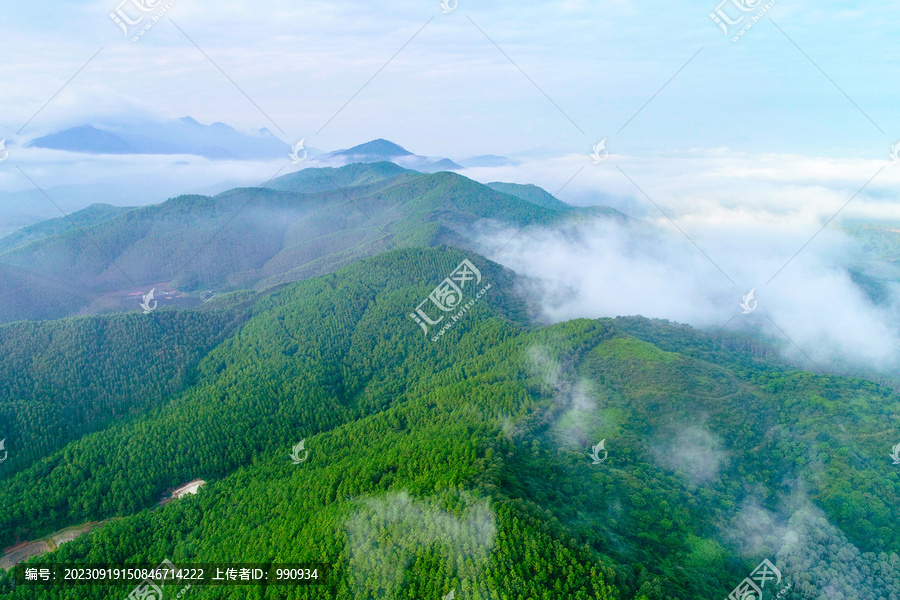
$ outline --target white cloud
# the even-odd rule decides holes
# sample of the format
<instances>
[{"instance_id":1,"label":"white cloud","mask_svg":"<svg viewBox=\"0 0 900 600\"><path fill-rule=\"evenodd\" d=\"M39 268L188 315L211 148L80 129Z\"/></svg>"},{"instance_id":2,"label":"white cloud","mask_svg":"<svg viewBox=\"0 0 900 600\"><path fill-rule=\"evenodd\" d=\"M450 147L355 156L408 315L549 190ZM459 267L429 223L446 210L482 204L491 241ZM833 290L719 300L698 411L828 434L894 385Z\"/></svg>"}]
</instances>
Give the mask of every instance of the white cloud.
<instances>
[{"instance_id":1,"label":"white cloud","mask_svg":"<svg viewBox=\"0 0 900 600\"><path fill-rule=\"evenodd\" d=\"M431 552L439 558L446 572L471 590L485 591L486 570L497 532L496 520L487 500L477 500L464 493L461 498L464 507L460 516L446 511L435 500L411 498L406 492L388 494L379 498L369 498L347 521L346 526L349 549L349 566L358 597L367 597L377 589L379 597L393 597L402 586L409 563L424 552Z\"/></svg>"},{"instance_id":2,"label":"white cloud","mask_svg":"<svg viewBox=\"0 0 900 600\"><path fill-rule=\"evenodd\" d=\"M900 219L900 205L886 199L900 180L900 170L890 165L822 231L822 227L885 162L817 160L794 156L762 157L709 154L656 160L616 156L598 169L588 166L565 190L585 203L591 198L600 203L612 196L614 206L644 217L630 222L606 219L555 230L526 230L513 237L513 230L481 236L490 257L539 282L533 291L540 297L546 319L558 321L579 317L634 315L663 318L705 328L761 331L784 344L786 353L813 368L829 369L836 360L885 369L895 368L900 345L899 290L888 283L888 302L876 304L852 281L848 267L872 267L858 243L836 226L846 218ZM518 166L470 171L484 180L538 181L550 190L547 180L578 169L583 157L529 162ZM618 163L674 221L673 225L614 167ZM739 306L742 296L754 287L758 305L756 312L744 316Z\"/></svg>"},{"instance_id":3,"label":"white cloud","mask_svg":"<svg viewBox=\"0 0 900 600\"><path fill-rule=\"evenodd\" d=\"M727 453L722 450L723 442L704 425L683 423L675 427L668 428L658 433L652 442L653 446L652 450L656 461L666 467L687 476L695 486L711 482L718 476L722 462L727 459Z\"/></svg>"}]
</instances>

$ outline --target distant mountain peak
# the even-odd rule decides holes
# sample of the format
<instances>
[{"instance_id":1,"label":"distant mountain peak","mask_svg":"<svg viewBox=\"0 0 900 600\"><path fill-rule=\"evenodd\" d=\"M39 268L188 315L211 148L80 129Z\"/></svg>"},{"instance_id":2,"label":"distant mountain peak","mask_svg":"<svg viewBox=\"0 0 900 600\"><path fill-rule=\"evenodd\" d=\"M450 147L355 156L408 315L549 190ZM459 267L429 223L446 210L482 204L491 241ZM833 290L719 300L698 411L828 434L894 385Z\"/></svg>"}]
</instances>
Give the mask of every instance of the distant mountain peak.
<instances>
[{"instance_id":1,"label":"distant mountain peak","mask_svg":"<svg viewBox=\"0 0 900 600\"><path fill-rule=\"evenodd\" d=\"M365 156L382 157L387 158L414 155L401 146L385 139L380 138L375 140L358 145L346 150L339 151L333 154L341 156Z\"/></svg>"},{"instance_id":2,"label":"distant mountain peak","mask_svg":"<svg viewBox=\"0 0 900 600\"><path fill-rule=\"evenodd\" d=\"M430 173L449 170L459 170L463 168L449 159L420 156L413 153L391 141L380 138L350 148L329 153L319 157L319 161L330 166L338 166L342 164L359 163L392 162L407 169Z\"/></svg>"},{"instance_id":3,"label":"distant mountain peak","mask_svg":"<svg viewBox=\"0 0 900 600\"><path fill-rule=\"evenodd\" d=\"M109 154L126 154L135 153L132 144L113 133L90 125L80 125L66 130L44 136L31 141L27 146L60 150L71 150L90 153Z\"/></svg>"}]
</instances>

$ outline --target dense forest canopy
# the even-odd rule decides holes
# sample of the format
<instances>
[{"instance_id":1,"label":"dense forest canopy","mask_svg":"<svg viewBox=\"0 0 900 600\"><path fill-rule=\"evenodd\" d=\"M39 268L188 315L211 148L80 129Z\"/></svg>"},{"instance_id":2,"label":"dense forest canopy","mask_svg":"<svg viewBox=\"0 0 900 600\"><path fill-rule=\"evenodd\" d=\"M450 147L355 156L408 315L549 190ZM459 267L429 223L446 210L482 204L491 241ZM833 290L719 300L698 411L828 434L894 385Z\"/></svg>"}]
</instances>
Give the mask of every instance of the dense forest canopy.
<instances>
[{"instance_id":1,"label":"dense forest canopy","mask_svg":"<svg viewBox=\"0 0 900 600\"><path fill-rule=\"evenodd\" d=\"M324 562L334 566L328 581L314 587L278 588L191 587L195 598L442 598L453 589L457 598L583 598L629 600L724 598L767 559L782 572L781 598L899 598L900 474L887 455L900 404L895 392L869 381L797 371L771 357L754 356L730 341L675 324L638 318L577 320L546 327L531 323L515 274L472 253L444 247L391 251L276 292L209 311L165 311L164 329L195 363L190 375L167 371L162 355L153 369L125 360L116 362L110 349L91 353L102 367L88 383L98 389L120 389L117 407L100 430L67 426L71 439L7 473L0 494L0 537L5 545L37 538L72 524L111 519L91 532L36 560L72 563ZM61 347L102 326L111 348L150 348L161 334L138 315L7 326L3 342L37 367L16 390L51 385L53 375L71 377L50 350L36 353L33 340L52 340ZM466 259L480 272L480 284L466 281L458 307L469 306L436 342L410 316ZM99 593L127 596L127 587L17 588L8 590L11 598L97 598ZM208 482L197 494L157 507L164 492L198 477ZM37 436L48 416L18 424L21 436ZM288 455L304 439L307 459L296 465ZM604 439L607 456L597 465L591 448ZM78 410L99 411L84 394Z\"/></svg>"}]
</instances>

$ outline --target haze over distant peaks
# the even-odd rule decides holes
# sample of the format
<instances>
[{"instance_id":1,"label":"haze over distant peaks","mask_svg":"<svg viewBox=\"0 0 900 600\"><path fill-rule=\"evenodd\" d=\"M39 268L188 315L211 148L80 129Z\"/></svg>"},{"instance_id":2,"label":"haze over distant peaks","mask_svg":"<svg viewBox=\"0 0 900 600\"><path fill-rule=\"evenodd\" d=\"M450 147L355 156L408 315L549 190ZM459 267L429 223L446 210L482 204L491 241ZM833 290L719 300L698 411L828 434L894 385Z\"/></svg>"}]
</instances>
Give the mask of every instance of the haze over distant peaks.
<instances>
[{"instance_id":1,"label":"haze over distant peaks","mask_svg":"<svg viewBox=\"0 0 900 600\"><path fill-rule=\"evenodd\" d=\"M224 123L218 122L205 126L191 117L183 118L161 123L144 121L121 124L86 124L70 128L35 139L27 145L33 147L94 154L161 154L165 155L182 154L196 155L211 159L251 160L270 159L285 156L290 152L290 145L280 140L265 128L252 132L241 132Z\"/></svg>"},{"instance_id":2,"label":"haze over distant peaks","mask_svg":"<svg viewBox=\"0 0 900 600\"><path fill-rule=\"evenodd\" d=\"M205 126L190 116L178 119L165 122L134 120L128 122L84 124L57 131L32 140L26 147L42 148L80 153L119 155L195 155L214 160L264 160L288 158L293 148L264 128L246 133L219 121ZM422 172L457 171L465 168L449 158L418 155L391 141L384 139L377 139L350 148L325 153L310 147L305 148L310 155L310 162L335 167L356 163L392 162L406 168ZM504 164L505 158L492 156L490 162L494 165Z\"/></svg>"}]
</instances>

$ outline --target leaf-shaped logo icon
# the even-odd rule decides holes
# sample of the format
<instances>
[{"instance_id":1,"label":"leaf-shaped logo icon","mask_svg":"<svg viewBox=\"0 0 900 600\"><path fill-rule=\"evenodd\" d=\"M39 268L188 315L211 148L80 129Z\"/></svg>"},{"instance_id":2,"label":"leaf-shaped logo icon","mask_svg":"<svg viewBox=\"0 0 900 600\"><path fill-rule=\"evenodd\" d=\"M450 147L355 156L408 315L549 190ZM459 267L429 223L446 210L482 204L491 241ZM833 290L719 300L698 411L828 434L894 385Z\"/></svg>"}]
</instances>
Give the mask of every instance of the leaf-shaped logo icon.
<instances>
[{"instance_id":1,"label":"leaf-shaped logo icon","mask_svg":"<svg viewBox=\"0 0 900 600\"><path fill-rule=\"evenodd\" d=\"M149 12L153 10L160 4L162 0L137 0L137 3L140 9L146 12Z\"/></svg>"},{"instance_id":2,"label":"leaf-shaped logo icon","mask_svg":"<svg viewBox=\"0 0 900 600\"><path fill-rule=\"evenodd\" d=\"M891 456L894 465L900 465L900 444L898 444L892 448L893 452Z\"/></svg>"},{"instance_id":3,"label":"leaf-shaped logo icon","mask_svg":"<svg viewBox=\"0 0 900 600\"><path fill-rule=\"evenodd\" d=\"M609 154L605 146L606 138L605 138L592 147L593 151L590 156L595 164L599 164L603 162L607 159Z\"/></svg>"},{"instance_id":4,"label":"leaf-shaped logo icon","mask_svg":"<svg viewBox=\"0 0 900 600\"><path fill-rule=\"evenodd\" d=\"M1 459L0 457L0 463L4 462L7 459L8 453L5 449L5 438L2 440L0 440L0 450L3 450L3 455Z\"/></svg>"},{"instance_id":5,"label":"leaf-shaped logo icon","mask_svg":"<svg viewBox=\"0 0 900 600\"><path fill-rule=\"evenodd\" d=\"M0 142L0 163L4 162L8 157L9 154L5 147L6 138L3 138Z\"/></svg>"},{"instance_id":6,"label":"leaf-shaped logo icon","mask_svg":"<svg viewBox=\"0 0 900 600\"><path fill-rule=\"evenodd\" d=\"M304 148L304 144L305 138L303 138L294 145L292 147L292 151L289 156L292 160L292 164L298 164L302 162L307 158L308 154ZM302 150L302 156L299 154Z\"/></svg>"},{"instance_id":7,"label":"leaf-shaped logo icon","mask_svg":"<svg viewBox=\"0 0 900 600\"><path fill-rule=\"evenodd\" d=\"M743 314L749 314L755 310L758 304L754 298L755 288L752 288L747 294L742 296L742 301L740 305L743 310Z\"/></svg>"},{"instance_id":8,"label":"leaf-shaped logo icon","mask_svg":"<svg viewBox=\"0 0 900 600\"><path fill-rule=\"evenodd\" d=\"M761 0L739 0L739 8L745 12L749 12L756 8L761 2Z\"/></svg>"},{"instance_id":9,"label":"leaf-shaped logo icon","mask_svg":"<svg viewBox=\"0 0 900 600\"><path fill-rule=\"evenodd\" d=\"M293 464L298 465L306 460L309 452L305 450L305 438L297 444L292 448L292 452L289 456ZM299 456L302 451L304 453L302 458Z\"/></svg>"},{"instance_id":10,"label":"leaf-shaped logo icon","mask_svg":"<svg viewBox=\"0 0 900 600\"><path fill-rule=\"evenodd\" d=\"M896 145L892 146L890 155L892 160L895 162L900 162L900 141Z\"/></svg>"},{"instance_id":11,"label":"leaf-shaped logo icon","mask_svg":"<svg viewBox=\"0 0 900 600\"><path fill-rule=\"evenodd\" d=\"M446 14L451 12L457 8L458 4L458 0L441 0L441 2L439 3L443 13Z\"/></svg>"},{"instance_id":12,"label":"leaf-shaped logo icon","mask_svg":"<svg viewBox=\"0 0 900 600\"><path fill-rule=\"evenodd\" d=\"M157 306L157 302L154 297L155 288L152 288L147 294L143 296L143 301L139 304L143 310L144 314L148 314L154 310Z\"/></svg>"},{"instance_id":13,"label":"leaf-shaped logo icon","mask_svg":"<svg viewBox=\"0 0 900 600\"><path fill-rule=\"evenodd\" d=\"M605 438L597 444L592 447L592 452L588 455L592 458L593 462L592 464L599 464L606 460L608 453L605 449ZM600 459L599 455L600 450L604 452L604 456Z\"/></svg>"},{"instance_id":14,"label":"leaf-shaped logo icon","mask_svg":"<svg viewBox=\"0 0 900 600\"><path fill-rule=\"evenodd\" d=\"M444 597L443 595L443 600L454 600L455 596L455 588L453 588Z\"/></svg>"}]
</instances>

